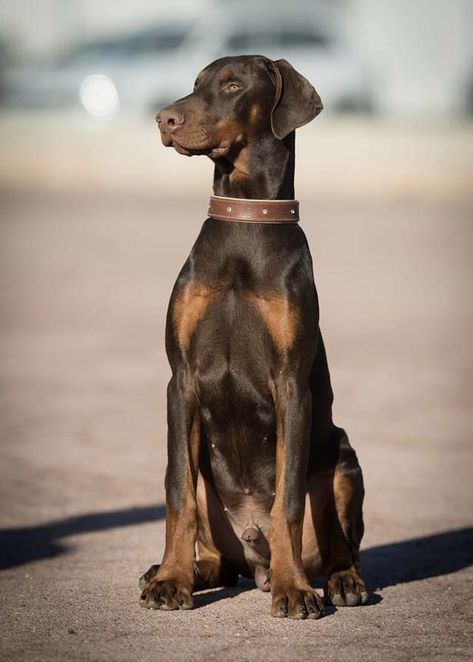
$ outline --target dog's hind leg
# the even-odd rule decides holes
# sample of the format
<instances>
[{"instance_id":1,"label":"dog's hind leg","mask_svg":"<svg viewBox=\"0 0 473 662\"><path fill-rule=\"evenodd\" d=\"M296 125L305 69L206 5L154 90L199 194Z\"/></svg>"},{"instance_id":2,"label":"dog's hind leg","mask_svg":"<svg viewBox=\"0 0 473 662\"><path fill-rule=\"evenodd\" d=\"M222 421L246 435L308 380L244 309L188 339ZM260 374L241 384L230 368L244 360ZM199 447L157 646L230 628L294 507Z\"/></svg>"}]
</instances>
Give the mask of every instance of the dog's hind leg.
<instances>
[{"instance_id":1,"label":"dog's hind leg","mask_svg":"<svg viewBox=\"0 0 473 662\"><path fill-rule=\"evenodd\" d=\"M363 532L362 506L364 495L363 477L356 455L349 442L345 432L338 428L334 429L334 444L329 451L332 459L323 463L320 470L311 474L308 479L308 499L305 517L303 543L303 558L308 574L311 578L324 574L327 578L324 590L326 601L336 606L353 606L365 603L369 597L360 574L360 563L359 548Z\"/></svg>"},{"instance_id":2,"label":"dog's hind leg","mask_svg":"<svg viewBox=\"0 0 473 662\"><path fill-rule=\"evenodd\" d=\"M238 581L239 573L235 566L224 556L226 544L232 546L234 535L224 515L223 509L212 488L199 471L197 482L197 488L196 492L198 525L197 548L197 555L198 559L195 584L195 589L200 590L222 586L235 586Z\"/></svg>"},{"instance_id":3,"label":"dog's hind leg","mask_svg":"<svg viewBox=\"0 0 473 662\"><path fill-rule=\"evenodd\" d=\"M197 563L196 574L196 578L194 588L196 590L203 590L208 588L237 586L239 576L238 573L231 564L219 555L208 549L198 541L198 551L199 559Z\"/></svg>"}]
</instances>

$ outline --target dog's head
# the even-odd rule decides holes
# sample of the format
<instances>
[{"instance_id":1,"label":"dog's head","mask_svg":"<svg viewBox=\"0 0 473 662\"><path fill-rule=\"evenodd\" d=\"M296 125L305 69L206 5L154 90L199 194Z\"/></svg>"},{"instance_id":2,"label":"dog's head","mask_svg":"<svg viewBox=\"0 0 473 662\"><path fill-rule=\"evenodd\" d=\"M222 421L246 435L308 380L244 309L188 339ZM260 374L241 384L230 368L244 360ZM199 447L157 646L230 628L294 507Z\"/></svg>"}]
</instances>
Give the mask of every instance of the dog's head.
<instances>
[{"instance_id":1,"label":"dog's head","mask_svg":"<svg viewBox=\"0 0 473 662\"><path fill-rule=\"evenodd\" d=\"M235 147L240 147L257 138L269 133L281 140L293 131L314 119L323 108L321 100L313 86L285 60L274 61L262 56L239 56L222 58L209 65L198 74L192 93L162 109L156 116L164 146L173 146L179 153L187 155L203 154L215 159L223 157Z\"/></svg>"}]
</instances>

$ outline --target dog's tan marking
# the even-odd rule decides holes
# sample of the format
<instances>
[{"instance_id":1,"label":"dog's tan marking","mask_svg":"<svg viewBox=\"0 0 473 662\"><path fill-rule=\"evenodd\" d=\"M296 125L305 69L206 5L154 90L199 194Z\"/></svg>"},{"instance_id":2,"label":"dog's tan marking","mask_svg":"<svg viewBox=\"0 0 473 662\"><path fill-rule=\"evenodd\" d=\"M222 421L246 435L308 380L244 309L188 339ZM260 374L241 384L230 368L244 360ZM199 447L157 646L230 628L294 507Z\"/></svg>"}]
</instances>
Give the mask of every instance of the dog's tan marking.
<instances>
[{"instance_id":1,"label":"dog's tan marking","mask_svg":"<svg viewBox=\"0 0 473 662\"><path fill-rule=\"evenodd\" d=\"M200 443L200 419L197 415L193 421L190 433L189 444L189 453L186 458L186 462L181 503L179 509L175 510L168 501L166 505L166 543L162 563L155 578L151 582L149 588L152 592L162 581L171 581L187 598L187 602L191 604L191 594L194 577L195 545L197 534L197 514L196 495L197 467ZM177 608L177 603L171 608Z\"/></svg>"},{"instance_id":2,"label":"dog's tan marking","mask_svg":"<svg viewBox=\"0 0 473 662\"><path fill-rule=\"evenodd\" d=\"M227 82L232 77L232 73L230 69L226 68L225 68L220 72L219 76L219 80L222 82Z\"/></svg>"},{"instance_id":3,"label":"dog's tan marking","mask_svg":"<svg viewBox=\"0 0 473 662\"><path fill-rule=\"evenodd\" d=\"M239 181L244 180L249 176L249 148L248 146L241 149L239 153L234 160L233 165L233 169L229 175L230 182L235 183Z\"/></svg>"},{"instance_id":4,"label":"dog's tan marking","mask_svg":"<svg viewBox=\"0 0 473 662\"><path fill-rule=\"evenodd\" d=\"M258 103L254 103L251 107L250 112L250 125L252 125L256 124L261 117L261 108L259 104Z\"/></svg>"},{"instance_id":5,"label":"dog's tan marking","mask_svg":"<svg viewBox=\"0 0 473 662\"><path fill-rule=\"evenodd\" d=\"M280 351L284 351L289 349L294 343L299 318L297 308L287 298L279 296L261 296L255 298L255 304L267 328L276 347Z\"/></svg>"},{"instance_id":6,"label":"dog's tan marking","mask_svg":"<svg viewBox=\"0 0 473 662\"><path fill-rule=\"evenodd\" d=\"M224 118L217 121L215 125L215 134L221 140L226 140L233 143L243 140L244 128L241 123L229 118Z\"/></svg>"},{"instance_id":7,"label":"dog's tan marking","mask_svg":"<svg viewBox=\"0 0 473 662\"><path fill-rule=\"evenodd\" d=\"M271 570L272 615L276 616L280 613L282 606L286 603L287 615L292 618L298 617L298 603L300 599L300 592L304 592L307 599L316 599L314 592L309 583L305 574L302 563L302 536L303 518L289 521L287 517L284 496L286 488L286 456L287 448L284 437L285 433L281 405L276 401L277 434L276 455L275 497L270 516L271 524L269 534L269 540L271 552L270 566Z\"/></svg>"},{"instance_id":8,"label":"dog's tan marking","mask_svg":"<svg viewBox=\"0 0 473 662\"><path fill-rule=\"evenodd\" d=\"M208 306L218 298L218 290L198 283L189 283L178 293L173 306L173 320L175 333L180 346L186 349L188 348L193 335Z\"/></svg>"}]
</instances>

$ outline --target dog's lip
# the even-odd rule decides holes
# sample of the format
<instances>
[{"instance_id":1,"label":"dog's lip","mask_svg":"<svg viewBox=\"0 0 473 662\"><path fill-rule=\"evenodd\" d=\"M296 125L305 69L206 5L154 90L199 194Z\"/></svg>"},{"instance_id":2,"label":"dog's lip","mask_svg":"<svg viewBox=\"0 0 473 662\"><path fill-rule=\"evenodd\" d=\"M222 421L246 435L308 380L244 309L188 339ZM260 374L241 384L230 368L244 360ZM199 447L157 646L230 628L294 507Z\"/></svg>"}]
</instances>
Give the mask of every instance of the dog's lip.
<instances>
[{"instance_id":1,"label":"dog's lip","mask_svg":"<svg viewBox=\"0 0 473 662\"><path fill-rule=\"evenodd\" d=\"M190 156L195 155L205 155L211 158L220 158L226 155L230 151L231 145L230 143L226 141L214 147L194 148L182 145L176 138L175 136L166 132L162 132L162 141L165 147L171 146L175 148L179 153Z\"/></svg>"},{"instance_id":2,"label":"dog's lip","mask_svg":"<svg viewBox=\"0 0 473 662\"><path fill-rule=\"evenodd\" d=\"M220 158L224 156L229 152L231 145L228 143L224 143L219 146L214 148L210 151L209 156L212 158Z\"/></svg>"},{"instance_id":3,"label":"dog's lip","mask_svg":"<svg viewBox=\"0 0 473 662\"><path fill-rule=\"evenodd\" d=\"M166 146L171 146L180 154L188 156L191 156L195 153L179 145L175 140L168 145Z\"/></svg>"}]
</instances>

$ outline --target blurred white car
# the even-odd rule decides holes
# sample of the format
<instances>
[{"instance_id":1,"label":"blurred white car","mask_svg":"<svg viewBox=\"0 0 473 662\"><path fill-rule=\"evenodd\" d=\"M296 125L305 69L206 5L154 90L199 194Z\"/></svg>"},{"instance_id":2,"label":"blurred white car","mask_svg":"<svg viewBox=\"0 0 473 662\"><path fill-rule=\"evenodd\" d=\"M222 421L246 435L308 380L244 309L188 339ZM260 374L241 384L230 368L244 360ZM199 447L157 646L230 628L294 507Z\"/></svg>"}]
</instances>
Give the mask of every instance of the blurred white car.
<instances>
[{"instance_id":1,"label":"blurred white car","mask_svg":"<svg viewBox=\"0 0 473 662\"><path fill-rule=\"evenodd\" d=\"M189 93L199 70L217 58L225 55L262 54L274 59L285 58L314 84L322 98L326 110L368 110L371 106L370 85L363 67L337 35L329 18L304 6L297 10L297 4L268 13L255 3L253 8L221 9L206 13L193 23L185 20L160 25L155 28L112 40L87 45L54 64L13 71L6 80L8 102L32 107L45 106L60 107L81 103L90 114L113 115L119 108L134 111L143 109L156 111L164 105Z\"/></svg>"}]
</instances>

